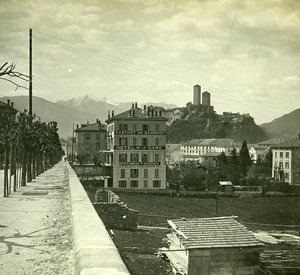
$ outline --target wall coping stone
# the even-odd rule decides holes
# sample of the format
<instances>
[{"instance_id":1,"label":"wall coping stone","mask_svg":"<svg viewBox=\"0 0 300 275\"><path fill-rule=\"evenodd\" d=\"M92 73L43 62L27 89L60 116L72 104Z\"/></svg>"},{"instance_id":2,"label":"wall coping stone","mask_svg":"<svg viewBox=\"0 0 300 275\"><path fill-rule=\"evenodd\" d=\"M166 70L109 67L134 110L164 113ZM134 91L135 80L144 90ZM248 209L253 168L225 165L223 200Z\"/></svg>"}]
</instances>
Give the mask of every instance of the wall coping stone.
<instances>
[{"instance_id":1,"label":"wall coping stone","mask_svg":"<svg viewBox=\"0 0 300 275\"><path fill-rule=\"evenodd\" d=\"M76 174L69 164L67 165L69 178L70 200L72 212L73 243L73 247L75 252L75 269L74 273L77 275L130 275L130 274L120 255L118 250L115 245L89 199Z\"/></svg>"}]
</instances>

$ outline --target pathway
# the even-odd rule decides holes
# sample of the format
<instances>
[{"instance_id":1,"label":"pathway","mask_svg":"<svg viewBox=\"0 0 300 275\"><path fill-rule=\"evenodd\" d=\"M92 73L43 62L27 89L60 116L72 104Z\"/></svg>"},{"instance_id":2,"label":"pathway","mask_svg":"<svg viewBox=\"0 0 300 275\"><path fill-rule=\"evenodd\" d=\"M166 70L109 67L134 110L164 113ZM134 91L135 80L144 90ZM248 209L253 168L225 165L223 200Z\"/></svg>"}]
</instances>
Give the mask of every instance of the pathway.
<instances>
[{"instance_id":1,"label":"pathway","mask_svg":"<svg viewBox=\"0 0 300 275\"><path fill-rule=\"evenodd\" d=\"M22 187L9 198L0 197L0 274L11 275L28 274L73 274L74 264L72 246L72 230L70 205L69 201L68 178L66 167L66 163L62 161L41 175L26 187ZM3 189L3 182L2 171L0 171L0 188Z\"/></svg>"}]
</instances>

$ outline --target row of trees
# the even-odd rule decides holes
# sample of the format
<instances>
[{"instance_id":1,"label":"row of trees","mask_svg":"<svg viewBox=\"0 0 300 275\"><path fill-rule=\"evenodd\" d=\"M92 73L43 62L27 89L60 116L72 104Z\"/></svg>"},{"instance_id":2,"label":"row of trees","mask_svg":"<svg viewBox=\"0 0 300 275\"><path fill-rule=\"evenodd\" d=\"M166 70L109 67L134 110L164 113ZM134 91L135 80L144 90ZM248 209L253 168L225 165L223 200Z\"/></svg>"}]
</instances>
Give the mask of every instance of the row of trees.
<instances>
[{"instance_id":1,"label":"row of trees","mask_svg":"<svg viewBox=\"0 0 300 275\"><path fill-rule=\"evenodd\" d=\"M7 111L0 112L0 146L4 156L4 197L7 197L11 194L12 188L15 192L19 186L26 186L26 182L30 182L43 172L60 160L63 154L63 152L59 140L57 123L53 121L48 123L43 122L35 116L30 116L26 110L17 114Z\"/></svg>"},{"instance_id":2,"label":"row of trees","mask_svg":"<svg viewBox=\"0 0 300 275\"><path fill-rule=\"evenodd\" d=\"M256 175L257 171L261 172L262 171L266 174L271 174L272 156L271 151L267 154L264 160L259 159L256 164L253 164L250 157L246 142L244 142L238 155L234 148L228 158L223 151L218 157L216 161L208 161L200 164L196 163L188 163L190 164L183 163L178 165L172 169L168 168L167 173L167 177L171 188L177 189L181 186L183 186L187 189L194 189L202 191L209 190L217 190L219 181L230 181L235 185L253 185L258 183Z\"/></svg>"}]
</instances>

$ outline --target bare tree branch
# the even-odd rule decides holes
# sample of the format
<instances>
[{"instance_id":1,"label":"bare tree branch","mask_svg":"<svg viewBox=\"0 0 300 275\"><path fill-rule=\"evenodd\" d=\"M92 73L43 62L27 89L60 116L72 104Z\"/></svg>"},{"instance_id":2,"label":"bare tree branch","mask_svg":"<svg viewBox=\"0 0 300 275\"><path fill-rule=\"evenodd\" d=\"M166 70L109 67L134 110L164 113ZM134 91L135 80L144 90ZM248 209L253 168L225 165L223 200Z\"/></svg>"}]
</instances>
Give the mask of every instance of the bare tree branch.
<instances>
[{"instance_id":1,"label":"bare tree branch","mask_svg":"<svg viewBox=\"0 0 300 275\"><path fill-rule=\"evenodd\" d=\"M22 73L15 71L15 69L16 65L12 63L10 64L7 62L5 62L0 68L0 80L8 81L16 86L16 90L19 88L23 88L28 90L28 88L24 86L20 85L16 82L10 79L9 78L13 78L17 78L23 81L29 82L29 76L26 75ZM5 77L2 76L7 76Z\"/></svg>"}]
</instances>

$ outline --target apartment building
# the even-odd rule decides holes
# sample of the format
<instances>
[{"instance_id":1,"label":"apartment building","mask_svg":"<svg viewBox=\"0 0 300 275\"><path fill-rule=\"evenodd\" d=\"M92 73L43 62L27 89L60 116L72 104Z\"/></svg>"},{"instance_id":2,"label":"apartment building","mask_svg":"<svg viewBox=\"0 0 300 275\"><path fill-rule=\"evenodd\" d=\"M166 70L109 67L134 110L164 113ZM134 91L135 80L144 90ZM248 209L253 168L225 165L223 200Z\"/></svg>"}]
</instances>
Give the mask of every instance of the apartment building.
<instances>
[{"instance_id":1,"label":"apartment building","mask_svg":"<svg viewBox=\"0 0 300 275\"><path fill-rule=\"evenodd\" d=\"M277 181L285 182L296 185L300 185L300 135L297 137L272 146L272 152L273 156L272 161L272 177Z\"/></svg>"},{"instance_id":2,"label":"apartment building","mask_svg":"<svg viewBox=\"0 0 300 275\"><path fill-rule=\"evenodd\" d=\"M131 109L117 115L112 114L108 116L107 123L107 163L113 166L113 188L154 189L166 189L166 165L165 161L166 135L166 123L168 119L162 116L162 111L153 107L149 107L139 108L136 103L132 105Z\"/></svg>"}]
</instances>

